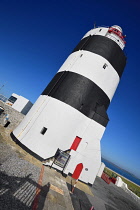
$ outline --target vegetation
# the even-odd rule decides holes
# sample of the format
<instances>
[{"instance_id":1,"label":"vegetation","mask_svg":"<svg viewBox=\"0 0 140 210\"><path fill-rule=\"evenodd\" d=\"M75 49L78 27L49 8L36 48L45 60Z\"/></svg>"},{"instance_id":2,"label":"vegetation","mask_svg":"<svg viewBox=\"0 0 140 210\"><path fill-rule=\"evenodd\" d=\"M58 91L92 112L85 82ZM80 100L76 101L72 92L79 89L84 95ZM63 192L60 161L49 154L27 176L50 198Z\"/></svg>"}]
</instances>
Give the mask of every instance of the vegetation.
<instances>
[{"instance_id":1,"label":"vegetation","mask_svg":"<svg viewBox=\"0 0 140 210\"><path fill-rule=\"evenodd\" d=\"M104 172L110 177L114 177L115 179L118 175L122 178L123 182L125 182L127 185L129 189L130 190L138 196L140 197L140 187L134 183L126 179L120 175L116 173L110 169L109 169L105 167Z\"/></svg>"}]
</instances>

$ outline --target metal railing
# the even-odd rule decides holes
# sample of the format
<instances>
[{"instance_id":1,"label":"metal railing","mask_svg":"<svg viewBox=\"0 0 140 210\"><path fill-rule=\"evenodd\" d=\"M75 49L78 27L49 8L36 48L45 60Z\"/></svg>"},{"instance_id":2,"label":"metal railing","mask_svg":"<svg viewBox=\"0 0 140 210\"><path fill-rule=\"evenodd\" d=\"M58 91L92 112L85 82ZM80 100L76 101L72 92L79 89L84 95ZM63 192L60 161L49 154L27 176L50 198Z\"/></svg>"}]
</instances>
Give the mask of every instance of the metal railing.
<instances>
[{"instance_id":1,"label":"metal railing","mask_svg":"<svg viewBox=\"0 0 140 210\"><path fill-rule=\"evenodd\" d=\"M0 99L1 101L5 102L9 99L8 98L1 94L0 95Z\"/></svg>"}]
</instances>

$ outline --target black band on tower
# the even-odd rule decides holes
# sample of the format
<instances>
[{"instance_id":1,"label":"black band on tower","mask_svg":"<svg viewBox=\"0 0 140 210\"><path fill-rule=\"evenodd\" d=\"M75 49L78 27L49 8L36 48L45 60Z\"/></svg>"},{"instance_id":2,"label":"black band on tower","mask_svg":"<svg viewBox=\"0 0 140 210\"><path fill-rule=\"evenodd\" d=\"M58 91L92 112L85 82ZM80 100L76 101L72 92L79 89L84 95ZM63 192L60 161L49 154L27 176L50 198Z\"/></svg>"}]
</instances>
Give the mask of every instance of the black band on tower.
<instances>
[{"instance_id":1,"label":"black band on tower","mask_svg":"<svg viewBox=\"0 0 140 210\"><path fill-rule=\"evenodd\" d=\"M110 63L114 68L117 72L120 78L122 74L125 66L126 64L126 57L124 53L120 47L119 47L117 43L110 39L106 37L98 35L92 35L94 36L89 36L82 39L73 51L74 52L80 50L84 50L92 52L101 56L108 60Z\"/></svg>"},{"instance_id":2,"label":"black band on tower","mask_svg":"<svg viewBox=\"0 0 140 210\"><path fill-rule=\"evenodd\" d=\"M61 101L71 106L79 111L88 117L95 120L97 122L104 126L106 126L109 119L106 113L106 111L110 103L110 100L103 90L99 87L92 81L85 77L76 73L65 71L64 72L60 72L55 75L55 76L43 92L42 95L48 95Z\"/></svg>"}]
</instances>

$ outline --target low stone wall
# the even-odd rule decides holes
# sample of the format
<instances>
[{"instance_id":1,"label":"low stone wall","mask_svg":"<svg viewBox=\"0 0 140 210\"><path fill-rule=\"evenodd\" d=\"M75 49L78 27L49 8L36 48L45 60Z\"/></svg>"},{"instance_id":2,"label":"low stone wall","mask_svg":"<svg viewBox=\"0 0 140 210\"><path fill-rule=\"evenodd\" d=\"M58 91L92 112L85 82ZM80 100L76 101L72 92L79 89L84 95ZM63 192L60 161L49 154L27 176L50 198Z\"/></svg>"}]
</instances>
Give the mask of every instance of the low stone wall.
<instances>
[{"instance_id":1,"label":"low stone wall","mask_svg":"<svg viewBox=\"0 0 140 210\"><path fill-rule=\"evenodd\" d=\"M4 102L0 101L0 105L3 109L4 107L4 111L1 115L0 113L0 125L5 126L6 126L6 122L7 124L7 128L13 130L14 130L23 119L26 116L21 113L17 111L10 106L5 104Z\"/></svg>"},{"instance_id":2,"label":"low stone wall","mask_svg":"<svg viewBox=\"0 0 140 210\"><path fill-rule=\"evenodd\" d=\"M128 189L127 184L122 181L121 177L117 177L117 180L115 184L116 186L120 187L132 197L134 198L132 199L135 199L140 205L140 197L139 197L130 190Z\"/></svg>"}]
</instances>

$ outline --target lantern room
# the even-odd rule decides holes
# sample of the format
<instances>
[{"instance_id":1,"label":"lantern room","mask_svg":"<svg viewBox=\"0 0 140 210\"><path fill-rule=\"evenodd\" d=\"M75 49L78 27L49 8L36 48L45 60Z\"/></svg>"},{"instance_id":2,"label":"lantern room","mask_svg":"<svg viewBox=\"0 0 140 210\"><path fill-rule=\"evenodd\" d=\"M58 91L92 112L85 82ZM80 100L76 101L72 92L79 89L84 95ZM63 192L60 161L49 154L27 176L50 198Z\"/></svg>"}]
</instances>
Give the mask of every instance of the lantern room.
<instances>
[{"instance_id":1,"label":"lantern room","mask_svg":"<svg viewBox=\"0 0 140 210\"><path fill-rule=\"evenodd\" d=\"M117 43L121 48L123 50L125 46L126 42L124 39L125 37L123 34L122 28L119 26L115 25L111 27L108 29L107 37L111 39Z\"/></svg>"}]
</instances>

